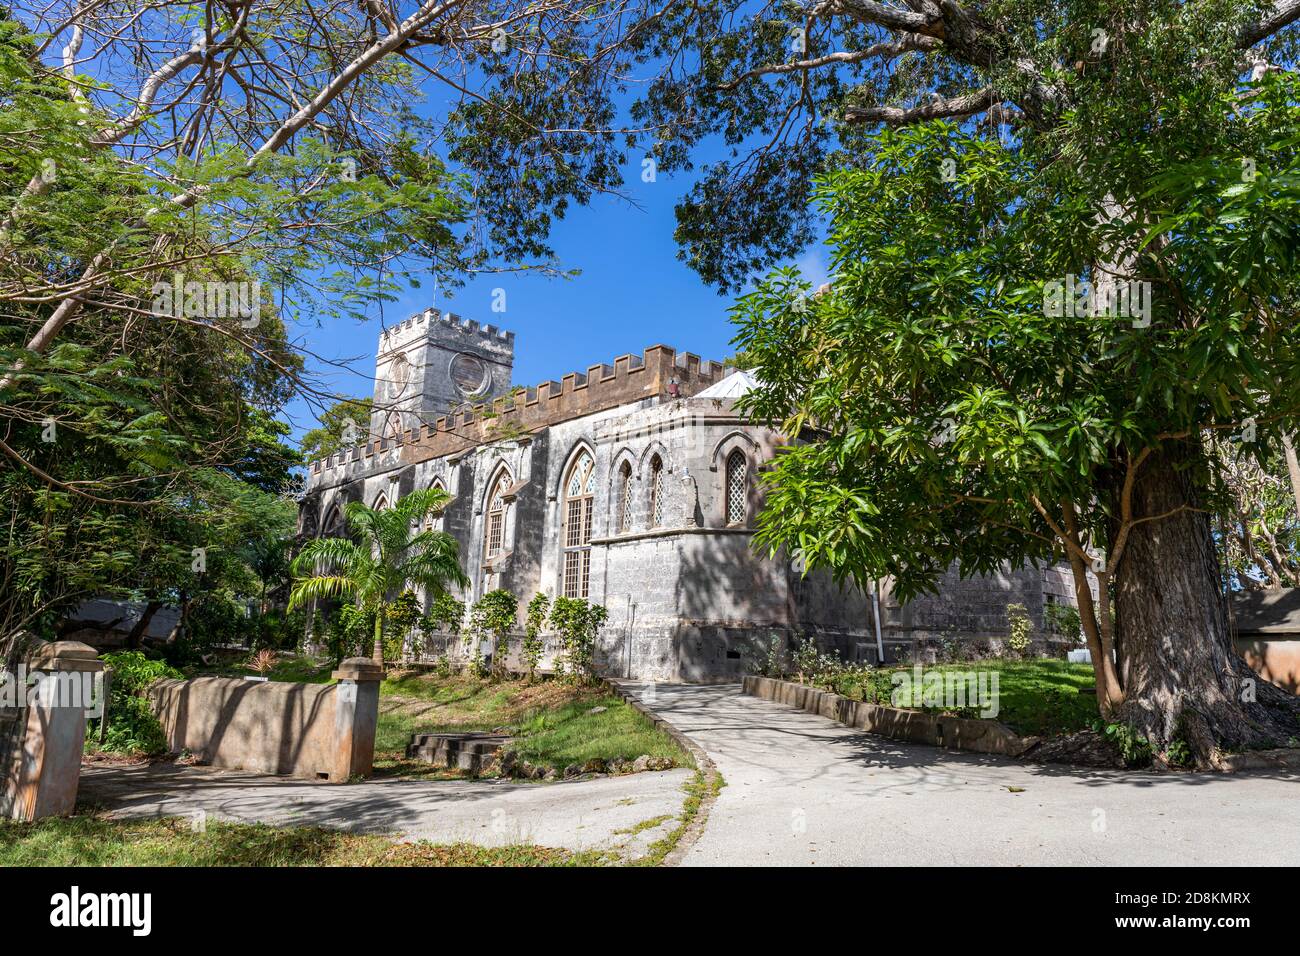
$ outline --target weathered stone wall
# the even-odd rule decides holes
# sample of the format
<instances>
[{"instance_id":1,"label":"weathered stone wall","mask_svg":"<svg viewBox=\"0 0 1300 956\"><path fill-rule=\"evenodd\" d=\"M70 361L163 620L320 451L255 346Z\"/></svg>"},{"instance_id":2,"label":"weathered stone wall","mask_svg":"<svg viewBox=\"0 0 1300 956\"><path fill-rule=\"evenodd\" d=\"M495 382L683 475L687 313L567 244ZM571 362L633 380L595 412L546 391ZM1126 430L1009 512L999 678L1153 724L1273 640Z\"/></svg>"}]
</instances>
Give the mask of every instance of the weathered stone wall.
<instances>
[{"instance_id":1,"label":"weathered stone wall","mask_svg":"<svg viewBox=\"0 0 1300 956\"><path fill-rule=\"evenodd\" d=\"M370 428L370 439L390 438L390 423L403 432L422 429L466 402L485 402L506 394L511 384L514 333L449 314L427 309L382 332L376 359L376 382Z\"/></svg>"},{"instance_id":2,"label":"weathered stone wall","mask_svg":"<svg viewBox=\"0 0 1300 956\"><path fill-rule=\"evenodd\" d=\"M360 499L370 503L438 483L456 497L440 522L457 540L471 585L460 596L468 605L498 586L520 597L521 612L534 593L563 594L564 483L574 460L584 452L593 456L596 474L588 598L608 608L609 620L598 647L598 663L608 675L698 681L737 679L763 661L774 641L788 652L795 637L807 634L848 661L877 660L876 625L871 595L820 572L803 576L785 554L770 559L753 551L752 522L763 505L756 470L786 442L779 432L744 422L732 399L696 397L724 374L724 367L656 345L639 356L627 356L521 393L404 435L401 443L373 443L311 466L303 529L317 527L340 501ZM1042 636L1045 593L1069 592L1056 571L1029 569L972 580L946 575L939 595L900 608L884 582L882 633L886 659L911 658L919 650L951 640L985 640L1007 633L1006 604L1022 603ZM483 555L487 498L499 474L509 476L503 551L489 560ZM728 526L725 489L727 457L739 449L748 465L747 520ZM663 509L657 524L651 517L651 465L657 455L663 466ZM631 472L630 522L620 522L619 471L625 464Z\"/></svg>"},{"instance_id":3,"label":"weathered stone wall","mask_svg":"<svg viewBox=\"0 0 1300 956\"><path fill-rule=\"evenodd\" d=\"M209 765L345 783L351 776L370 774L378 710L378 668L363 659L350 659L334 674L340 683L330 685L204 677L187 680L162 679L152 684L147 696L162 725L170 752L189 751Z\"/></svg>"}]
</instances>

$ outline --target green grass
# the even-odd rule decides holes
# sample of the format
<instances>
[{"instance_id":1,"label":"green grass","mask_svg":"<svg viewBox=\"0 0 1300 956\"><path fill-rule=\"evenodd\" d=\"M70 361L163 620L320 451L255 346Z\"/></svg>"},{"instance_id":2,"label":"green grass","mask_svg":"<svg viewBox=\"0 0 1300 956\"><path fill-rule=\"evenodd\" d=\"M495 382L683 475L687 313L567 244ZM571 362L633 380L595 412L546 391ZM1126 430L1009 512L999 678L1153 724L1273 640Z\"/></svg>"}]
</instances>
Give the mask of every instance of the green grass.
<instances>
[{"instance_id":1,"label":"green grass","mask_svg":"<svg viewBox=\"0 0 1300 956\"><path fill-rule=\"evenodd\" d=\"M1046 658L1025 660L986 660L922 666L922 672L998 672L998 719L1022 735L1048 736L1087 729L1099 717L1095 695L1079 693L1094 686L1093 666ZM871 699L890 704L891 676L895 671L911 671L910 666L879 669L873 672L874 686L864 693L860 687L847 688L849 697Z\"/></svg>"},{"instance_id":2,"label":"green grass","mask_svg":"<svg viewBox=\"0 0 1300 956\"><path fill-rule=\"evenodd\" d=\"M669 737L622 700L598 690L545 679L531 684L521 681L488 682L460 675L444 678L429 674L393 675L381 685L380 711L376 737L377 766L390 776L402 773L404 768L421 775L420 767L402 756L412 734L487 731L511 735L521 759L537 765L559 769L596 758L630 760L642 755L671 758L677 766L693 767L693 760ZM606 708L601 714L589 713L596 707Z\"/></svg>"},{"instance_id":3,"label":"green grass","mask_svg":"<svg viewBox=\"0 0 1300 956\"><path fill-rule=\"evenodd\" d=\"M559 768L593 759L631 759L641 755L670 758L679 766L693 766L693 761L674 741L619 698L611 696L582 698L559 708L538 713L520 727L514 746L522 759L534 764ZM594 714L589 712L596 707L606 708L603 712Z\"/></svg>"},{"instance_id":4,"label":"green grass","mask_svg":"<svg viewBox=\"0 0 1300 956\"><path fill-rule=\"evenodd\" d=\"M251 676L265 676L275 681L314 683L332 683L332 663L303 655L280 658L270 671L265 674L260 674L245 665L251 656L251 652L239 652L219 651L219 658L210 665L196 665L182 668L187 677L210 676L238 677Z\"/></svg>"},{"instance_id":5,"label":"green grass","mask_svg":"<svg viewBox=\"0 0 1300 956\"><path fill-rule=\"evenodd\" d=\"M595 852L574 853L557 849L527 845L487 848L466 844L396 843L384 837L359 835L321 828L209 823L204 833L191 832L188 821L175 818L143 821L116 821L94 816L76 816L64 819L51 818L31 823L0 822L0 866L228 866L251 867L310 866L596 866L618 862L611 854Z\"/></svg>"},{"instance_id":6,"label":"green grass","mask_svg":"<svg viewBox=\"0 0 1300 956\"><path fill-rule=\"evenodd\" d=\"M672 850L676 848L687 829L700 813L706 799L716 798L726 783L718 771L707 772L704 768L697 768L694 776L685 786L687 797L680 814L677 818L678 824L669 834L652 844L646 855L635 861L635 866L658 867Z\"/></svg>"}]
</instances>

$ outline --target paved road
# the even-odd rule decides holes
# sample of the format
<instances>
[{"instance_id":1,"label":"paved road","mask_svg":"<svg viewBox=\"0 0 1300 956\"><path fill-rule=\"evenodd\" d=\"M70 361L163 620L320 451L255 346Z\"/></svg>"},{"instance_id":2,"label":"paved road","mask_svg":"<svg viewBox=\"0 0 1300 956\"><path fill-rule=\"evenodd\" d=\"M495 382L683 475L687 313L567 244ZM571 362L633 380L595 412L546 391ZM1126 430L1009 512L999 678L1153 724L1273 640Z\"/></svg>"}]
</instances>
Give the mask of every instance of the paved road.
<instances>
[{"instance_id":1,"label":"paved road","mask_svg":"<svg viewBox=\"0 0 1300 956\"><path fill-rule=\"evenodd\" d=\"M685 853L684 865L841 865L846 864L1023 865L1239 865L1300 864L1300 776L1280 771L1234 775L1170 774L1080 770L951 752L886 740L786 706L740 695L738 686L659 685L650 699L642 685L632 685L652 707L702 746L716 763L726 782L699 840Z\"/></svg>"},{"instance_id":2,"label":"paved road","mask_svg":"<svg viewBox=\"0 0 1300 956\"><path fill-rule=\"evenodd\" d=\"M126 766L83 766L78 801L104 806L117 817L192 816L197 810L216 820L330 827L364 833L392 833L404 839L446 843L464 841L492 847L526 843L577 850L617 849L630 859L643 854L651 843L665 836L676 823L668 821L635 834L625 832L655 817L680 815L685 796L683 786L693 771L677 770L558 782L383 780L352 784L325 784L246 772L161 764Z\"/></svg>"}]
</instances>

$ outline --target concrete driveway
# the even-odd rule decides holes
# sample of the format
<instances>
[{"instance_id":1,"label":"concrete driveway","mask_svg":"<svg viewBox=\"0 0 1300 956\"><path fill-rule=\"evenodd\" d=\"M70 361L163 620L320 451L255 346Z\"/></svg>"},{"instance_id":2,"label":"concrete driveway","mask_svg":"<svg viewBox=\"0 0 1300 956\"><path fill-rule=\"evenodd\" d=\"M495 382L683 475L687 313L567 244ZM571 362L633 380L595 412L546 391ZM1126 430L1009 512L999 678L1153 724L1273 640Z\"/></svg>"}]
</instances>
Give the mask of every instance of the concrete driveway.
<instances>
[{"instance_id":1,"label":"concrete driveway","mask_svg":"<svg viewBox=\"0 0 1300 956\"><path fill-rule=\"evenodd\" d=\"M656 818L680 815L685 797L683 785L694 773L684 769L583 780L532 783L498 780L464 781L382 780L350 784L326 784L247 772L161 764L118 766L83 766L78 797L80 803L103 806L111 816L125 818L173 816L191 817L200 812L212 820L337 828L354 832L391 834L405 840L426 840L437 843L469 842L486 846L530 844L574 850L616 850L629 859L642 855L677 824L674 818L632 834L637 825Z\"/></svg>"},{"instance_id":2,"label":"concrete driveway","mask_svg":"<svg viewBox=\"0 0 1300 956\"><path fill-rule=\"evenodd\" d=\"M699 839L684 854L683 865L1121 865L1300 865L1300 777L1293 773L1268 771L1229 775L1094 771L949 752L879 738L782 705L740 695L739 686L655 685L652 697L644 685L624 685L709 752L726 781Z\"/></svg>"}]
</instances>

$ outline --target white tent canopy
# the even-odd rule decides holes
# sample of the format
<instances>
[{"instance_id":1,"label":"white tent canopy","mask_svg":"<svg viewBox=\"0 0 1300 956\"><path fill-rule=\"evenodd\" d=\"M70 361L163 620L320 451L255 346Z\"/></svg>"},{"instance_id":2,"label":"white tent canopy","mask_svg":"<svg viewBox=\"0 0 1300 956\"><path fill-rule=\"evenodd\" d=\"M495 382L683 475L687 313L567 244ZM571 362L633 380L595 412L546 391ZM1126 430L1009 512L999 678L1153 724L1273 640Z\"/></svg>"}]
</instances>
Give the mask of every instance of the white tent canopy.
<instances>
[{"instance_id":1,"label":"white tent canopy","mask_svg":"<svg viewBox=\"0 0 1300 956\"><path fill-rule=\"evenodd\" d=\"M743 370L737 370L723 379L696 394L696 398L737 398L757 388L759 383L753 375Z\"/></svg>"}]
</instances>

